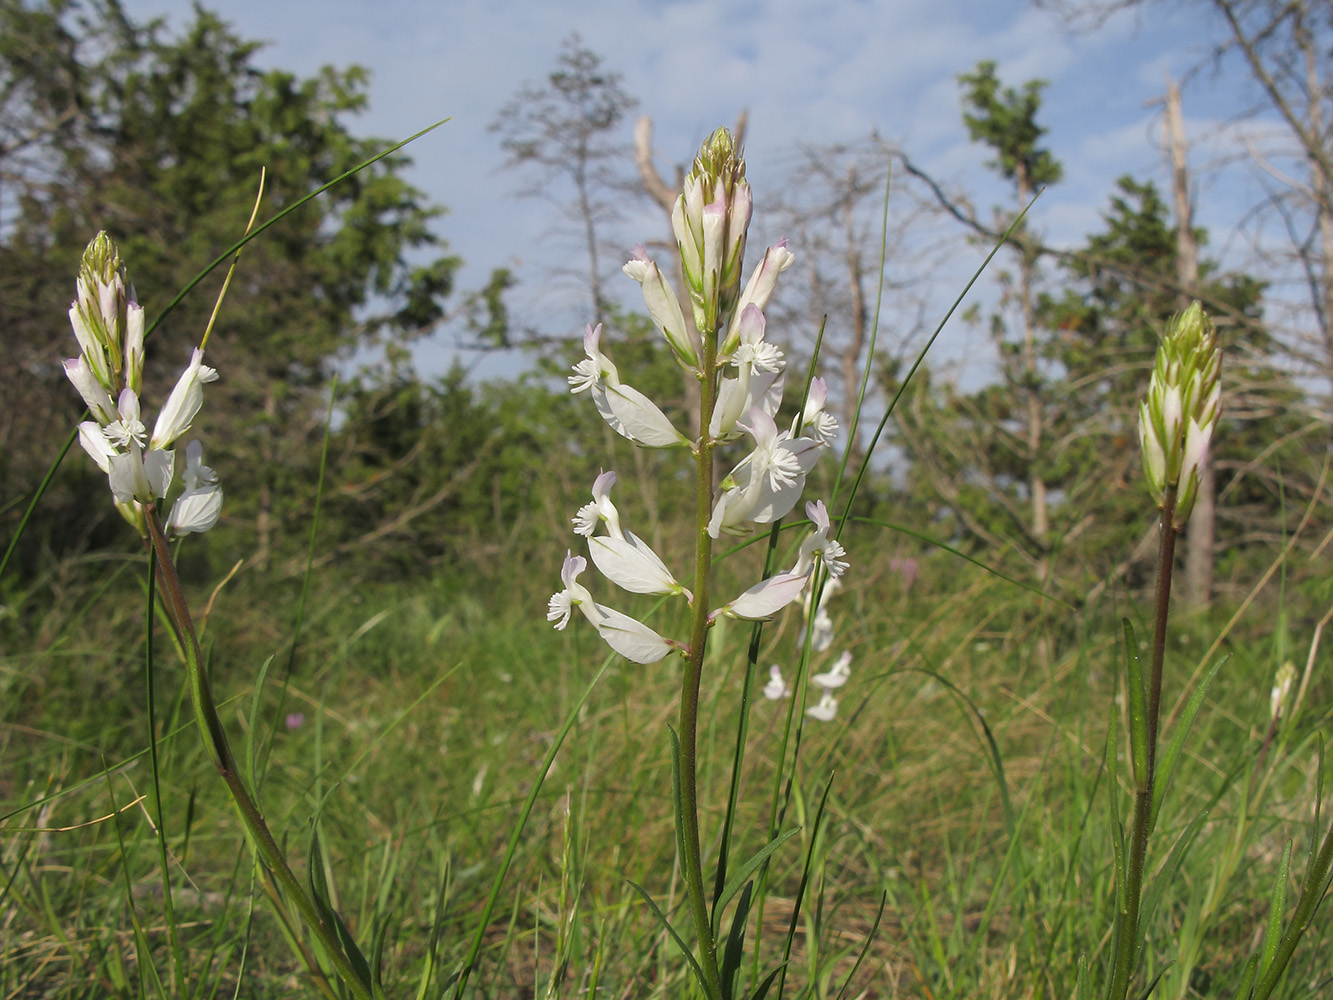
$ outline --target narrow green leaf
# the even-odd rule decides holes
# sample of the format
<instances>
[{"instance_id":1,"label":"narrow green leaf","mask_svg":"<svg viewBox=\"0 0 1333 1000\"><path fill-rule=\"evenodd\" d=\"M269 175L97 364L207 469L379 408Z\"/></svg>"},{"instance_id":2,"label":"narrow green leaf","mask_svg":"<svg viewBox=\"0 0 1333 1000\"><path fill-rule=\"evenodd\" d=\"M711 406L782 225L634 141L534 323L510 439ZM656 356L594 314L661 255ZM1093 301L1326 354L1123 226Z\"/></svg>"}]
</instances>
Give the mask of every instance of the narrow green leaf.
<instances>
[{"instance_id":1,"label":"narrow green leaf","mask_svg":"<svg viewBox=\"0 0 1333 1000\"><path fill-rule=\"evenodd\" d=\"M1143 936L1143 929L1149 925L1166 891L1207 819L1211 814L1213 804L1211 803L1198 813L1174 843L1165 861L1157 873L1148 879L1149 884L1143 895L1139 919L1139 929L1140 941Z\"/></svg>"},{"instance_id":2,"label":"narrow green leaf","mask_svg":"<svg viewBox=\"0 0 1333 1000\"><path fill-rule=\"evenodd\" d=\"M1129 709L1131 754L1135 790L1142 790L1146 788L1150 779L1148 772L1148 750L1150 737L1146 703L1147 695L1138 654L1137 641L1129 618L1124 618L1121 623L1124 631L1126 680Z\"/></svg>"},{"instance_id":3,"label":"narrow green leaf","mask_svg":"<svg viewBox=\"0 0 1333 1000\"><path fill-rule=\"evenodd\" d=\"M1286 843L1270 896L1270 905L1260 964L1260 970L1266 970L1272 962L1276 953L1281 934L1285 905L1287 885L1290 874L1290 865L1293 843L1289 838Z\"/></svg>"},{"instance_id":4,"label":"narrow green leaf","mask_svg":"<svg viewBox=\"0 0 1333 1000\"><path fill-rule=\"evenodd\" d=\"M764 1000L772 986L778 975L786 969L788 963L784 962L768 973L747 1000Z\"/></svg>"},{"instance_id":5,"label":"narrow green leaf","mask_svg":"<svg viewBox=\"0 0 1333 1000\"><path fill-rule=\"evenodd\" d=\"M859 968L868 954L870 948L878 932L888 902L888 894L885 890L882 894L876 917L865 937L864 942L855 962L849 971L835 999L840 1000L844 997Z\"/></svg>"},{"instance_id":6,"label":"narrow green leaf","mask_svg":"<svg viewBox=\"0 0 1333 1000\"><path fill-rule=\"evenodd\" d=\"M352 935L334 909L331 900L330 889L325 871L318 828L318 816L311 824L311 847L308 855L307 876L311 894L326 924L336 935L344 953L361 983L368 990L372 990L372 977L369 964Z\"/></svg>"},{"instance_id":7,"label":"narrow green leaf","mask_svg":"<svg viewBox=\"0 0 1333 1000\"><path fill-rule=\"evenodd\" d=\"M1171 967L1174 963L1168 961L1147 986L1143 992L1138 996L1137 1000L1148 1000L1165 974Z\"/></svg>"},{"instance_id":8,"label":"narrow green leaf","mask_svg":"<svg viewBox=\"0 0 1333 1000\"><path fill-rule=\"evenodd\" d=\"M1234 995L1235 1000L1251 1000L1258 976L1260 955L1255 954L1250 957L1245 966L1237 989Z\"/></svg>"},{"instance_id":9,"label":"narrow green leaf","mask_svg":"<svg viewBox=\"0 0 1333 1000\"><path fill-rule=\"evenodd\" d=\"M715 914L721 911L727 904L746 883L757 869L781 846L800 832L800 828L794 828L773 839L743 864L733 875L730 884L725 888L715 904Z\"/></svg>"},{"instance_id":10,"label":"narrow green leaf","mask_svg":"<svg viewBox=\"0 0 1333 1000\"><path fill-rule=\"evenodd\" d=\"M743 956L743 945L750 905L753 882L746 882L732 920L732 924L725 943L722 965L720 969L723 1000L733 1000Z\"/></svg>"},{"instance_id":11,"label":"narrow green leaf","mask_svg":"<svg viewBox=\"0 0 1333 1000\"><path fill-rule=\"evenodd\" d=\"M370 964L372 980L371 985L376 1000L384 1000L386 995L384 990L382 977L383 955L389 924L389 915L385 914L376 930L373 940Z\"/></svg>"},{"instance_id":12,"label":"narrow green leaf","mask_svg":"<svg viewBox=\"0 0 1333 1000\"><path fill-rule=\"evenodd\" d=\"M703 971L688 944L676 930L651 896L642 886L632 880L626 879L627 883L643 898L659 921L676 943L689 964L706 995L707 985Z\"/></svg>"},{"instance_id":13,"label":"narrow green leaf","mask_svg":"<svg viewBox=\"0 0 1333 1000\"><path fill-rule=\"evenodd\" d=\"M1230 653L1215 662L1191 696L1178 722L1165 751L1159 759L1156 769L1149 823L1149 834L1154 830L1162 803L1177 765L1184 743L1210 688L1222 665L1230 659Z\"/></svg>"},{"instance_id":14,"label":"narrow green leaf","mask_svg":"<svg viewBox=\"0 0 1333 1000\"><path fill-rule=\"evenodd\" d=\"M251 702L248 726L245 741L245 752L246 768L250 778L250 788L258 790L260 785L256 771L256 742L260 719L259 708L267 674L274 658L270 655L262 665L256 680Z\"/></svg>"}]
</instances>

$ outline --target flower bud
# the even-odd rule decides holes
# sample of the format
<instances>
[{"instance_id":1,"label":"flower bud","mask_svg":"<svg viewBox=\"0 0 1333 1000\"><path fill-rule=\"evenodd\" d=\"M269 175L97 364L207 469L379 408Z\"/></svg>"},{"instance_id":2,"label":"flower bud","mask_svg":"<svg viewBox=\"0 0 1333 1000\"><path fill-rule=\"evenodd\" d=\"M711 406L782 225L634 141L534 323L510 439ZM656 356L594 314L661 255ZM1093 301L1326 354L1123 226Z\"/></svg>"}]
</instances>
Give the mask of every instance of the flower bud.
<instances>
[{"instance_id":1,"label":"flower bud","mask_svg":"<svg viewBox=\"0 0 1333 1000\"><path fill-rule=\"evenodd\" d=\"M1289 704L1291 692L1297 676L1295 665L1288 660L1276 672L1273 685L1270 694L1270 708L1271 720L1275 721L1289 713Z\"/></svg>"},{"instance_id":2,"label":"flower bud","mask_svg":"<svg viewBox=\"0 0 1333 1000\"><path fill-rule=\"evenodd\" d=\"M122 319L123 308L126 304L126 283L117 248L105 232L99 232L88 245L82 257L77 286L77 296L68 313L88 371L113 397L125 386L122 370L124 354L125 325Z\"/></svg>"},{"instance_id":3,"label":"flower bud","mask_svg":"<svg viewBox=\"0 0 1333 1000\"><path fill-rule=\"evenodd\" d=\"M1174 521L1177 528L1187 522L1197 496L1200 473L1220 411L1220 376L1221 352L1214 325L1196 301L1188 309L1172 318L1157 352L1146 399L1140 404L1139 433L1144 474L1158 507L1164 507L1168 488L1177 490Z\"/></svg>"},{"instance_id":4,"label":"flower bud","mask_svg":"<svg viewBox=\"0 0 1333 1000\"><path fill-rule=\"evenodd\" d=\"M745 177L745 162L729 131L721 127L703 143L672 212L672 224L681 257L683 274L693 308L696 328L703 337L716 338L719 328L729 322L739 300L741 268L752 205L750 189Z\"/></svg>"}]
</instances>

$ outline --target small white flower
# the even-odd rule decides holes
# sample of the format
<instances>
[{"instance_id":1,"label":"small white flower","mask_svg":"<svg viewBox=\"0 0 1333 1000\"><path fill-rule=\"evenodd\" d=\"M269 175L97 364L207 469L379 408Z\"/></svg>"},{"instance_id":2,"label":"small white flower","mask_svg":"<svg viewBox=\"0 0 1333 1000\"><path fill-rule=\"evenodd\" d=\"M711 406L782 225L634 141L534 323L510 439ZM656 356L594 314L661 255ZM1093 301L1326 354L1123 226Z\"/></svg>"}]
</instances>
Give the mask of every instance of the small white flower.
<instances>
[{"instance_id":1,"label":"small white flower","mask_svg":"<svg viewBox=\"0 0 1333 1000\"><path fill-rule=\"evenodd\" d=\"M623 272L640 283L650 318L666 339L679 359L687 366L697 368L702 348L698 333L692 328L687 328L684 316L675 293L656 264L649 259L643 246L635 249L635 256L622 267Z\"/></svg>"},{"instance_id":2,"label":"small white flower","mask_svg":"<svg viewBox=\"0 0 1333 1000\"><path fill-rule=\"evenodd\" d=\"M813 675L810 679L812 683L827 691L839 688L847 682L850 672L851 652L844 651L828 672Z\"/></svg>"},{"instance_id":3,"label":"small white flower","mask_svg":"<svg viewBox=\"0 0 1333 1000\"><path fill-rule=\"evenodd\" d=\"M815 377L811 381L804 408L800 418L792 424L792 437L799 435L812 437L826 445L830 444L836 435L839 426L836 418L824 409L827 401L827 385L823 378Z\"/></svg>"},{"instance_id":4,"label":"small white flower","mask_svg":"<svg viewBox=\"0 0 1333 1000\"><path fill-rule=\"evenodd\" d=\"M202 404L202 384L214 381L219 377L217 371L203 364L203 350L195 348L191 360L173 388L156 421L150 443L152 448L167 448L188 431Z\"/></svg>"},{"instance_id":5,"label":"small white flower","mask_svg":"<svg viewBox=\"0 0 1333 1000\"><path fill-rule=\"evenodd\" d=\"M677 431L660 409L642 393L620 381L616 368L600 350L599 344L602 327L588 325L585 330L584 342L586 358L573 367L574 374L567 378L573 393L589 391L601 416L613 430L632 441L651 447L671 447L688 444L687 439Z\"/></svg>"},{"instance_id":6,"label":"small white flower","mask_svg":"<svg viewBox=\"0 0 1333 1000\"><path fill-rule=\"evenodd\" d=\"M84 421L79 424L79 440L81 445L104 473L110 473L110 459L118 453L99 424L93 421Z\"/></svg>"},{"instance_id":7,"label":"small white flower","mask_svg":"<svg viewBox=\"0 0 1333 1000\"><path fill-rule=\"evenodd\" d=\"M140 404L136 393L132 389L126 388L120 393L118 404L119 418L106 425L105 431L109 440L118 448L128 448L132 442L141 448L145 445L147 430L140 417Z\"/></svg>"},{"instance_id":8,"label":"small white flower","mask_svg":"<svg viewBox=\"0 0 1333 1000\"><path fill-rule=\"evenodd\" d=\"M223 493L214 470L202 464L202 444L195 439L186 446L186 464L182 476L183 491L174 502L166 522L166 528L169 534L203 533L215 526L219 518L223 497Z\"/></svg>"},{"instance_id":9,"label":"small white flower","mask_svg":"<svg viewBox=\"0 0 1333 1000\"><path fill-rule=\"evenodd\" d=\"M109 482L116 499L123 503L134 501L143 504L150 504L156 499L165 497L170 487L174 465L174 452L151 448L145 454L137 441L130 439L127 453L111 455L109 459Z\"/></svg>"},{"instance_id":10,"label":"small white flower","mask_svg":"<svg viewBox=\"0 0 1333 1000\"><path fill-rule=\"evenodd\" d=\"M224 493L219 486L214 485L201 488L185 490L174 502L165 525L168 534L175 536L190 533L203 533L215 526L219 518Z\"/></svg>"},{"instance_id":11,"label":"small white flower","mask_svg":"<svg viewBox=\"0 0 1333 1000\"><path fill-rule=\"evenodd\" d=\"M823 722L830 722L836 717L838 701L826 690L817 704L806 709L806 715Z\"/></svg>"},{"instance_id":12,"label":"small white flower","mask_svg":"<svg viewBox=\"0 0 1333 1000\"><path fill-rule=\"evenodd\" d=\"M589 539L589 548L592 560L602 575L623 589L634 593L653 594L690 594L678 583L660 558L645 542L631 532L627 532L624 537L598 536Z\"/></svg>"},{"instance_id":13,"label":"small white flower","mask_svg":"<svg viewBox=\"0 0 1333 1000\"><path fill-rule=\"evenodd\" d=\"M786 515L800 498L807 474L815 465L822 445L814 439L802 438L792 439L784 432L779 433L771 416L756 407L750 410L750 425L738 424L750 432L756 443L755 449L733 469L724 482L734 484L722 493L715 505L709 527L710 534L716 539L723 530L736 532L744 522L770 523Z\"/></svg>"},{"instance_id":14,"label":"small white flower","mask_svg":"<svg viewBox=\"0 0 1333 1000\"><path fill-rule=\"evenodd\" d=\"M565 588L551 597L548 603L547 617L559 631L567 626L573 608L577 608L614 650L633 662L644 664L658 662L672 651L673 644L645 625L620 612L596 604L588 590L577 582L577 577L587 569L587 560L568 552L562 567L562 578Z\"/></svg>"},{"instance_id":15,"label":"small white flower","mask_svg":"<svg viewBox=\"0 0 1333 1000\"><path fill-rule=\"evenodd\" d=\"M727 604L711 613L710 621L720 616L750 620L766 620L799 597L805 585L805 577L786 573L779 573L760 582Z\"/></svg>"},{"instance_id":16,"label":"small white flower","mask_svg":"<svg viewBox=\"0 0 1333 1000\"><path fill-rule=\"evenodd\" d=\"M735 317L719 352L719 357L725 357L740 344L740 318L747 306L753 304L762 311L772 294L778 275L794 261L795 255L787 250L785 237L776 246L768 248L763 259L751 276L737 303Z\"/></svg>"},{"instance_id":17,"label":"small white flower","mask_svg":"<svg viewBox=\"0 0 1333 1000\"><path fill-rule=\"evenodd\" d=\"M770 678L763 688L762 693L765 698L775 701L790 696L791 692L784 680L779 666L775 664L770 666Z\"/></svg>"},{"instance_id":18,"label":"small white flower","mask_svg":"<svg viewBox=\"0 0 1333 1000\"><path fill-rule=\"evenodd\" d=\"M609 498L610 490L618 480L615 471L604 471L594 481L592 492L593 501L579 509L573 520L576 533L585 537L591 537L595 530L599 521L605 521L609 535L619 538L623 536L617 510Z\"/></svg>"},{"instance_id":19,"label":"small white flower","mask_svg":"<svg viewBox=\"0 0 1333 1000\"><path fill-rule=\"evenodd\" d=\"M843 558L846 554L844 548L837 540L827 537L831 527L829 515L822 501L815 501L806 504L806 514L815 526L815 530L804 540L800 549L797 562L791 572L795 574L808 574L813 567L813 560L816 555L820 556L831 577L840 577L849 565Z\"/></svg>"},{"instance_id":20,"label":"small white flower","mask_svg":"<svg viewBox=\"0 0 1333 1000\"><path fill-rule=\"evenodd\" d=\"M64 360L63 365L65 373L82 397L90 412L101 426L106 426L117 419L116 407L107 391L94 375L85 358L82 354L79 358Z\"/></svg>"},{"instance_id":21,"label":"small white flower","mask_svg":"<svg viewBox=\"0 0 1333 1000\"><path fill-rule=\"evenodd\" d=\"M186 490L197 490L205 487L217 485L218 479L215 471L211 468L202 464L202 444L197 440L193 440L186 446L186 464L183 474L183 483Z\"/></svg>"}]
</instances>

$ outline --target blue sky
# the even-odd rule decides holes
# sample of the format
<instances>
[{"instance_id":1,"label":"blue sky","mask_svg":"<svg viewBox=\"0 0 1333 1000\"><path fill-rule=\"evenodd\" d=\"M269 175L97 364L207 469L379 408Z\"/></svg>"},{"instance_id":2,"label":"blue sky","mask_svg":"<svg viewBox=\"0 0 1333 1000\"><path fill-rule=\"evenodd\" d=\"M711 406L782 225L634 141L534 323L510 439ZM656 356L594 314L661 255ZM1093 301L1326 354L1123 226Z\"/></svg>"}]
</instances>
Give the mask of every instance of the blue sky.
<instances>
[{"instance_id":1,"label":"blue sky","mask_svg":"<svg viewBox=\"0 0 1333 1000\"><path fill-rule=\"evenodd\" d=\"M853 141L877 129L942 179L969 191L982 211L1006 201L1004 189L985 171L986 150L970 143L961 121L956 75L992 58L1007 84L1040 78L1050 81L1041 118L1050 128L1048 143L1065 168L1065 180L1037 203L1035 221L1053 242L1071 245L1096 228L1116 176L1126 173L1164 183L1164 160L1158 143L1160 109L1147 104L1163 92L1164 72L1182 73L1199 62L1209 39L1192 28L1188 11L1151 3L1144 14L1117 16L1093 35L1073 35L1052 15L1025 3L996 0L827 0L818 4L799 0L595 0L566 4L519 0L326 0L317 7L274 0L225 0L211 5L244 37L269 41L257 61L307 75L324 65L364 64L371 70L370 109L355 126L362 133L397 139L447 115L454 120L410 148L413 181L449 210L440 232L468 264L461 282L475 288L497 264L513 267L522 283L516 303L531 318L551 302L550 315L577 334L579 321L548 288L550 263L564 251L548 237L554 216L542 202L514 199L521 177L500 170L503 156L487 126L521 84L542 84L565 38L576 30L654 119L660 169L688 160L703 135L749 109L748 158L758 218L796 143ZM1185 113L1199 166L1215 155L1222 115L1237 102L1211 92L1206 81L1185 91ZM1200 174L1200 222L1214 227L1216 246L1239 195ZM137 19L163 13L177 29L190 17L187 3L129 0L127 7ZM625 249L662 228L654 208L643 206L638 217L651 231L625 234ZM443 339L418 351L423 367L437 368L448 354ZM963 356L976 332L951 331L951 354ZM945 274L936 293L943 304L956 292L960 279ZM958 276L974 266L979 250L958 255Z\"/></svg>"}]
</instances>

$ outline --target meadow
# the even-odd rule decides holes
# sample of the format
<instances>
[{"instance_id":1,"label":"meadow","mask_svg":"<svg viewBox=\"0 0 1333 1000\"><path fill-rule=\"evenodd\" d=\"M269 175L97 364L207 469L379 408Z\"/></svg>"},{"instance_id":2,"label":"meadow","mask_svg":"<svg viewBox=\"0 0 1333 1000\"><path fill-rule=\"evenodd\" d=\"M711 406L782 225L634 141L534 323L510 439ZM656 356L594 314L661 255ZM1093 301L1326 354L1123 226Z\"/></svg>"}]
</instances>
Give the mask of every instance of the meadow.
<instances>
[{"instance_id":1,"label":"meadow","mask_svg":"<svg viewBox=\"0 0 1333 1000\"><path fill-rule=\"evenodd\" d=\"M1241 273L1199 254L1206 232L1173 214L1153 183L1121 178L1085 247L1050 247L1024 213L1063 169L1041 137L1041 81L1006 86L989 60L958 76L964 124L1014 198L988 222L882 141L826 151L839 170L794 178L786 205L751 192L740 137L719 127L672 186L655 167L650 123L636 130L634 167L672 237L623 254L609 294L593 223L618 187L599 172L634 101L574 35L542 92L514 104L493 127L517 167L555 164L576 179L587 239L587 329L552 333L509 314L514 275L498 266L483 289L454 289L460 262L432 227L443 211L405 180L405 146L356 137L345 122L367 99L362 68L307 79L252 67L253 46L202 7L180 35L131 21L114 1L73 17L64 5L0 5L1 64L0 127L32 136L10 159L0 250L0 324L8 378L0 444L0 998L510 998L1295 1000L1333 995L1327 903L1333 864L1325 739L1333 729L1327 628L1333 616L1327 396L1333 378L1328 237ZM416 372L410 347L444 327L464 332L467 350L523 352L524 368L504 379ZM985 385L963 386L930 350L948 323L976 330L995 357ZM945 254L976 270L951 305L923 320L915 272ZM1290 229L1333 234L1329 158L1310 155L1312 200L1282 205ZM592 146L560 147L543 128L572 107L566 139L602 107ZM928 212L967 235L903 237Z\"/></svg>"},{"instance_id":2,"label":"meadow","mask_svg":"<svg viewBox=\"0 0 1333 1000\"><path fill-rule=\"evenodd\" d=\"M725 828L733 871L712 889L734 996L863 997L1089 997L1116 950L1128 825L1143 727L1132 663L1155 635L1149 594L1117 586L1077 609L966 555L869 517L850 519L842 536L853 570L826 608L835 642L813 650L814 602L763 625L721 616L714 622L699 693L697 783L703 864L714 867ZM681 996L709 986L696 976L678 840L680 763L671 750L680 690L679 661L629 663L584 629L555 633L543 612L561 556L558 539L507 544L452 579L378 580L330 571L212 576L192 566L187 540L177 557L222 725L281 851L341 930L378 996ZM329 955L255 848L191 716L191 651L167 599L145 602L154 585L141 554L63 560L9 600L3 622L3 876L0 988L7 997L350 995ZM1330 723L1317 597L1324 575L1293 547L1307 521L1294 517L1290 536L1256 577L1233 579L1210 613L1178 614L1165 634L1162 771L1145 882L1133 996L1249 996L1281 947L1292 961L1264 995L1317 997L1330 985L1326 920L1310 920L1328 885L1322 738ZM829 721L800 710L817 702L808 679L838 652L854 664ZM626 492L626 521L651 518L659 546L687 542L664 509ZM752 580L762 546L739 544L716 573L720 592ZM768 663L781 663L796 697L758 697ZM785 565L797 536L774 529L771 546ZM668 611L650 620L665 631L688 624ZM647 596L628 607L660 610Z\"/></svg>"}]
</instances>

